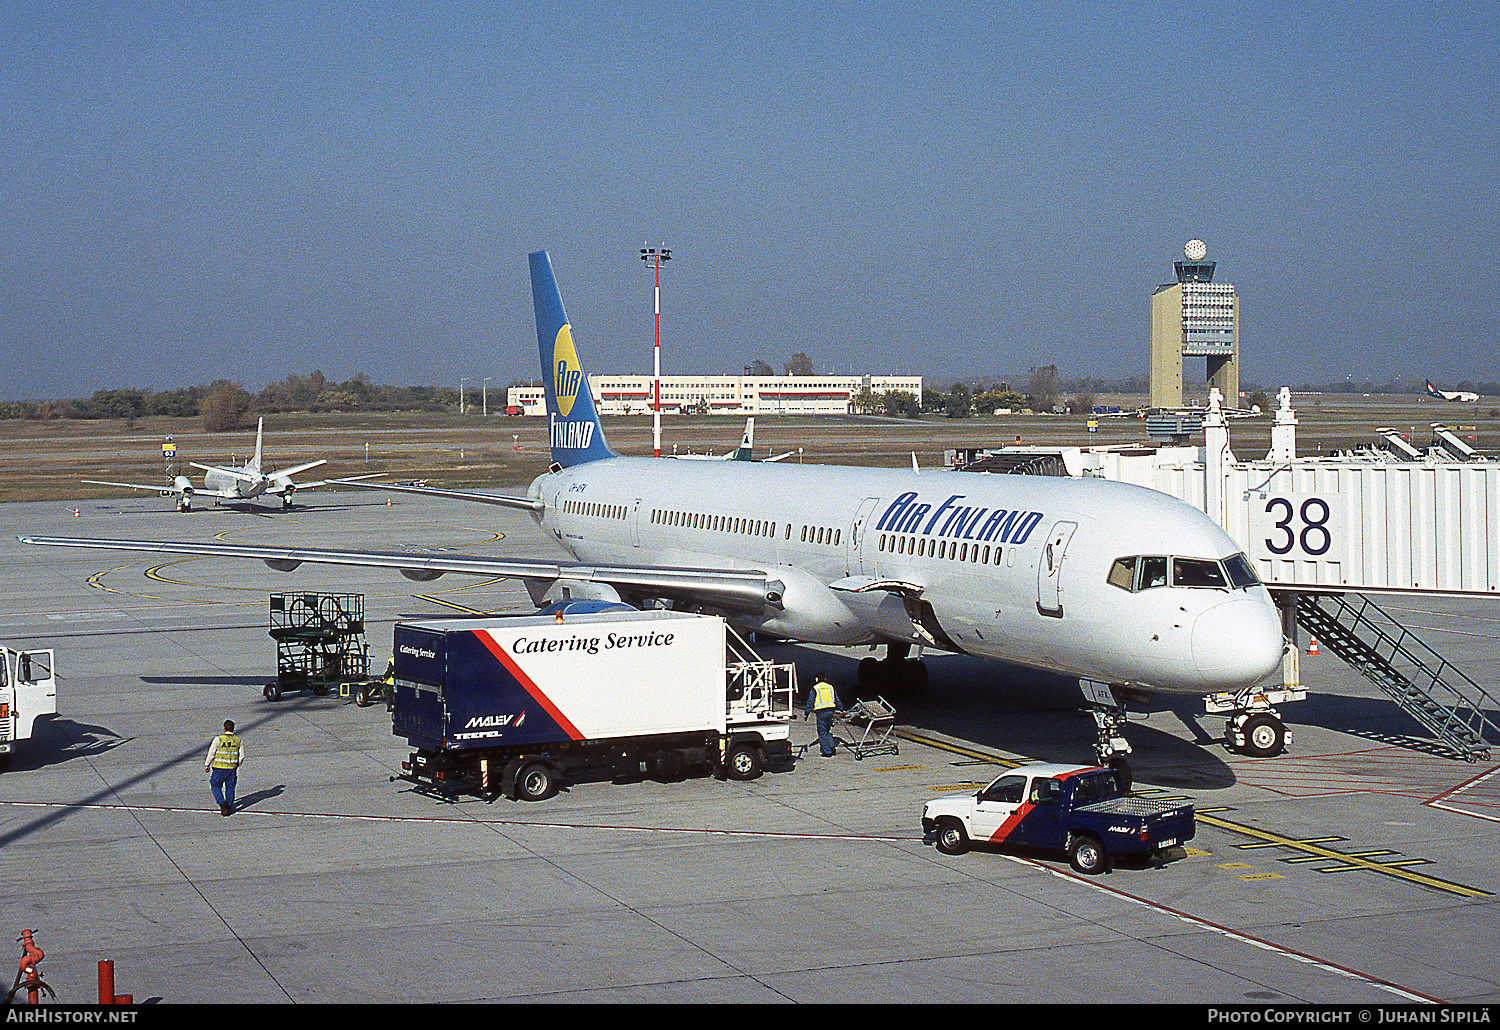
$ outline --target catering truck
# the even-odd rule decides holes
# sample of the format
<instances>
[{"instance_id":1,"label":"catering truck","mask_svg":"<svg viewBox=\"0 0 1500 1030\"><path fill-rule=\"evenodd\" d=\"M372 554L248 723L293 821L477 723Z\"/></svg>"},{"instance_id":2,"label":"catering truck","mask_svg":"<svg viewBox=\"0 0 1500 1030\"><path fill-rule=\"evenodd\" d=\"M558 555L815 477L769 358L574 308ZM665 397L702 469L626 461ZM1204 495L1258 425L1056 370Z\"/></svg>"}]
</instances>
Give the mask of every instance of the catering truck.
<instances>
[{"instance_id":1,"label":"catering truck","mask_svg":"<svg viewBox=\"0 0 1500 1030\"><path fill-rule=\"evenodd\" d=\"M53 664L54 652L50 650L17 651L0 645L0 772L9 770L15 748L19 742L32 737L35 720L40 716L56 713L56 684Z\"/></svg>"},{"instance_id":2,"label":"catering truck","mask_svg":"<svg viewBox=\"0 0 1500 1030\"><path fill-rule=\"evenodd\" d=\"M1117 769L1048 764L1025 765L1002 774L978 792L937 798L925 803L922 814L924 837L946 854L961 854L973 843L1024 847L1065 852L1074 868L1088 875L1108 870L1115 855L1152 856L1182 845L1195 835L1195 813L1192 805L1131 796Z\"/></svg>"},{"instance_id":3,"label":"catering truck","mask_svg":"<svg viewBox=\"0 0 1500 1030\"><path fill-rule=\"evenodd\" d=\"M393 732L414 747L400 778L433 790L540 801L554 795L565 781L602 774L625 779L645 771L656 778L674 779L694 767L711 769L718 778L752 779L769 765L790 762L789 726L795 677L794 667L761 662L718 617L616 606L579 613L565 608L550 614L493 619L397 623L394 632Z\"/></svg>"}]
</instances>

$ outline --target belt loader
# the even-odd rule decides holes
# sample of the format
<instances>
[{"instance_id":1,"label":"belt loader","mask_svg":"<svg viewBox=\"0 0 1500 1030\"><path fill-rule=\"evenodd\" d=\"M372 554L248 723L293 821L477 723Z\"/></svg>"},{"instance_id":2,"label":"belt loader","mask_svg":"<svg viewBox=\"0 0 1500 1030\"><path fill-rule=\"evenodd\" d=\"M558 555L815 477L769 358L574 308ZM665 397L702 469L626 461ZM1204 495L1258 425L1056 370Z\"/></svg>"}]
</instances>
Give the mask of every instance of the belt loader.
<instances>
[{"instance_id":1,"label":"belt loader","mask_svg":"<svg viewBox=\"0 0 1500 1030\"><path fill-rule=\"evenodd\" d=\"M790 763L790 724L795 668L760 661L741 641L732 647L725 621L717 616L619 608L493 619L398 623L394 631L393 732L414 748L400 778L433 790L537 801L553 796L565 781L599 773L625 779L645 772L660 779L676 778L692 767L709 767L718 778L752 779L769 766Z\"/></svg>"}]
</instances>

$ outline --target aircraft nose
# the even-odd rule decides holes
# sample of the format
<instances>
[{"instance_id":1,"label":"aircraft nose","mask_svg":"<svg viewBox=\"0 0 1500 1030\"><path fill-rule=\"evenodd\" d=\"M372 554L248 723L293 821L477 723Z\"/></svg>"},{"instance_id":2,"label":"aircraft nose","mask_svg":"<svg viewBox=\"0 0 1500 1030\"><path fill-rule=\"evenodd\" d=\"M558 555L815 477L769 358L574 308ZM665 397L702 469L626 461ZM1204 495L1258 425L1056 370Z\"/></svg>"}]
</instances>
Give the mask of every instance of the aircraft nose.
<instances>
[{"instance_id":1,"label":"aircraft nose","mask_svg":"<svg viewBox=\"0 0 1500 1030\"><path fill-rule=\"evenodd\" d=\"M1276 671L1282 661L1283 639L1279 620L1273 605L1250 596L1226 601L1203 612L1193 624L1191 639L1192 656L1198 671L1220 689L1237 689L1254 683Z\"/></svg>"}]
</instances>

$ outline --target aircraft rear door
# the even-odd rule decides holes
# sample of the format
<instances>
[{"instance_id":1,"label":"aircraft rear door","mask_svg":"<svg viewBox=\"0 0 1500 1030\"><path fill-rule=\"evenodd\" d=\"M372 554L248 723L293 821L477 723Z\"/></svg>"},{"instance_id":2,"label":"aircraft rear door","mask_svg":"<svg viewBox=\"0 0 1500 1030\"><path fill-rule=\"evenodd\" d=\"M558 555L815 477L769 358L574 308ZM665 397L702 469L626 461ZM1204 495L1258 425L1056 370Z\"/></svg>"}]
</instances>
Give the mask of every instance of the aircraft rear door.
<instances>
[{"instance_id":1,"label":"aircraft rear door","mask_svg":"<svg viewBox=\"0 0 1500 1030\"><path fill-rule=\"evenodd\" d=\"M1066 548L1078 525L1072 522L1058 522L1053 526L1038 562L1037 581L1037 606L1039 614L1060 619L1063 615L1063 593L1062 572Z\"/></svg>"}]
</instances>

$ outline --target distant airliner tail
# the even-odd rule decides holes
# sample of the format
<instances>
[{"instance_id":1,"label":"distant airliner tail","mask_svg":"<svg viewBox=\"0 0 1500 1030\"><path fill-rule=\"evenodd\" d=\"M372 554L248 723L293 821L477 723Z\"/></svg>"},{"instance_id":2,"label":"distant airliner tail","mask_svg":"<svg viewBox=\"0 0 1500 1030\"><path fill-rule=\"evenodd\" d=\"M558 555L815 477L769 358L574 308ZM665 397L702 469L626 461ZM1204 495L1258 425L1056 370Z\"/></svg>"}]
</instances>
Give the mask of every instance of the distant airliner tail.
<instances>
[{"instance_id":1,"label":"distant airliner tail","mask_svg":"<svg viewBox=\"0 0 1500 1030\"><path fill-rule=\"evenodd\" d=\"M557 466L568 467L615 456L605 439L586 376L578 357L547 252L539 251L529 255L531 279L542 375L545 388L552 460Z\"/></svg>"},{"instance_id":2,"label":"distant airliner tail","mask_svg":"<svg viewBox=\"0 0 1500 1030\"><path fill-rule=\"evenodd\" d=\"M1436 396L1440 397L1441 395L1435 388L1430 381L1425 381L1425 385L1427 393L1432 396Z\"/></svg>"}]
</instances>

